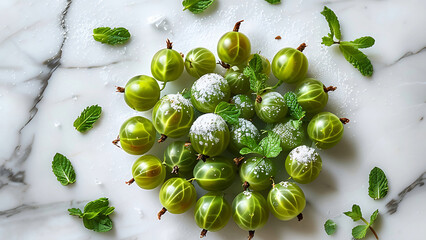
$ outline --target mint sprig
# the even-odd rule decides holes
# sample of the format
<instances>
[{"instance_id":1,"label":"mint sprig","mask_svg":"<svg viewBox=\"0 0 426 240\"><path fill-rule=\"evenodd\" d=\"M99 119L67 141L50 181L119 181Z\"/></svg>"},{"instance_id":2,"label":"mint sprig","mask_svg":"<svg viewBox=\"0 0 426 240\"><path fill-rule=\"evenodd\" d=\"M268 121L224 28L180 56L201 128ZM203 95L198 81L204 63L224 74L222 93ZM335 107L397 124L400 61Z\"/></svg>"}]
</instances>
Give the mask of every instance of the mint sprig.
<instances>
[{"instance_id":1,"label":"mint sprig","mask_svg":"<svg viewBox=\"0 0 426 240\"><path fill-rule=\"evenodd\" d=\"M85 108L77 119L75 120L73 125L76 129L77 130L82 133L92 128L94 123L98 120L101 114L102 110L101 106L96 105L92 105L92 106Z\"/></svg>"},{"instance_id":2,"label":"mint sprig","mask_svg":"<svg viewBox=\"0 0 426 240\"><path fill-rule=\"evenodd\" d=\"M368 229L370 229L376 238L377 239L379 239L377 234L373 228L372 226L377 218L379 213L377 209L370 217L370 222L369 222L364 218L363 218L361 210L359 206L355 204L352 207L352 211L344 212L345 215L349 217L354 221L358 221L361 220L366 224L364 225L359 225L353 228L352 231L352 236L356 239L360 239L364 238Z\"/></svg>"},{"instance_id":3,"label":"mint sprig","mask_svg":"<svg viewBox=\"0 0 426 240\"><path fill-rule=\"evenodd\" d=\"M375 200L380 199L386 196L388 191L388 181L384 172L380 168L376 167L371 170L371 171L369 175L369 196Z\"/></svg>"},{"instance_id":4,"label":"mint sprig","mask_svg":"<svg viewBox=\"0 0 426 240\"><path fill-rule=\"evenodd\" d=\"M196 14L200 13L207 9L214 1L215 0L185 0L182 2L183 8L184 6L183 11L187 10L187 9L193 13Z\"/></svg>"},{"instance_id":5,"label":"mint sprig","mask_svg":"<svg viewBox=\"0 0 426 240\"><path fill-rule=\"evenodd\" d=\"M268 135L261 140L259 144L256 143L255 139L249 136L243 136L240 143L247 147L245 147L240 150L240 154L244 155L252 153L258 154L264 157L268 158L272 158L276 157L281 153L282 149L280 145L280 140L279 135L271 131L267 131Z\"/></svg>"},{"instance_id":6,"label":"mint sprig","mask_svg":"<svg viewBox=\"0 0 426 240\"><path fill-rule=\"evenodd\" d=\"M53 159L52 164L52 170L57 179L62 185L66 186L66 185L74 183L76 180L76 175L73 167L69 159L67 158L63 155L59 153L56 153Z\"/></svg>"},{"instance_id":7,"label":"mint sprig","mask_svg":"<svg viewBox=\"0 0 426 240\"><path fill-rule=\"evenodd\" d=\"M83 223L86 228L98 232L106 232L111 230L113 225L112 221L109 216L109 215L113 213L115 208L109 206L108 198L101 198L87 203L84 208L84 212L77 208L68 209L69 215L76 216L83 219Z\"/></svg>"},{"instance_id":8,"label":"mint sprig","mask_svg":"<svg viewBox=\"0 0 426 240\"><path fill-rule=\"evenodd\" d=\"M94 40L95 40L102 43L112 45L123 44L127 42L129 40L131 36L129 32L126 28L121 27L112 29L109 27L100 27L93 30L93 36Z\"/></svg>"},{"instance_id":9,"label":"mint sprig","mask_svg":"<svg viewBox=\"0 0 426 240\"><path fill-rule=\"evenodd\" d=\"M297 96L294 92L288 91L284 96L284 97L286 104L290 111L290 115L295 119L300 121L301 120L305 117L306 113L303 109L301 105L300 105L297 100Z\"/></svg>"},{"instance_id":10,"label":"mint sprig","mask_svg":"<svg viewBox=\"0 0 426 240\"><path fill-rule=\"evenodd\" d=\"M249 78L251 90L258 95L262 94L265 91L272 88L268 86L266 82L268 78L266 74L262 73L263 68L262 61L261 57L257 54L254 54L253 58L250 60L248 66L244 67L243 73L245 76Z\"/></svg>"},{"instance_id":11,"label":"mint sprig","mask_svg":"<svg viewBox=\"0 0 426 240\"><path fill-rule=\"evenodd\" d=\"M337 226L335 222L329 219L329 220L326 221L324 225L325 233L326 231L327 235L331 235L335 233L337 228Z\"/></svg>"},{"instance_id":12,"label":"mint sprig","mask_svg":"<svg viewBox=\"0 0 426 240\"><path fill-rule=\"evenodd\" d=\"M240 109L236 109L238 108L233 104L225 102L220 102L216 107L214 113L220 116L228 123L232 125L236 124L238 123L238 119L241 113Z\"/></svg>"},{"instance_id":13,"label":"mint sprig","mask_svg":"<svg viewBox=\"0 0 426 240\"><path fill-rule=\"evenodd\" d=\"M340 24L338 19L334 12L330 9L324 6L324 10L320 13L326 18L330 29L330 33L322 38L322 44L327 46L331 46L335 44L340 44L339 48L347 61L360 71L361 74L365 76L371 76L373 73L373 67L370 61L366 55L359 50L359 48L367 48L373 46L375 42L374 38L370 37L371 36L362 37L352 41L341 41L341 37Z\"/></svg>"}]
</instances>

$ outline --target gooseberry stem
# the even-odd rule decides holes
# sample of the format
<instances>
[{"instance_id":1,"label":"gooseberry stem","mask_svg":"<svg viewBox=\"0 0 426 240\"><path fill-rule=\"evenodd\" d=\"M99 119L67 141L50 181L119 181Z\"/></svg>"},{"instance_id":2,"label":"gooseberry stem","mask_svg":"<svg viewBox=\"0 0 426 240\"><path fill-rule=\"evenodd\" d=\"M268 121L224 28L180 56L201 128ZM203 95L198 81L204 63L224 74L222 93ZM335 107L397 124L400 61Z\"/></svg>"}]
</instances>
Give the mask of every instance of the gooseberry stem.
<instances>
[{"instance_id":1,"label":"gooseberry stem","mask_svg":"<svg viewBox=\"0 0 426 240\"><path fill-rule=\"evenodd\" d=\"M261 103L262 101L262 97L259 95L256 96L256 101L257 103Z\"/></svg>"},{"instance_id":2,"label":"gooseberry stem","mask_svg":"<svg viewBox=\"0 0 426 240\"><path fill-rule=\"evenodd\" d=\"M333 86L326 87L324 84L323 87L325 93L326 91L326 93L330 91L334 91L338 88Z\"/></svg>"},{"instance_id":3,"label":"gooseberry stem","mask_svg":"<svg viewBox=\"0 0 426 240\"><path fill-rule=\"evenodd\" d=\"M208 157L209 158L208 156L202 154L198 154L197 160L202 160L204 163Z\"/></svg>"},{"instance_id":4,"label":"gooseberry stem","mask_svg":"<svg viewBox=\"0 0 426 240\"><path fill-rule=\"evenodd\" d=\"M158 216L158 220L161 220L162 215L164 215L167 211L167 210L164 206L159 212L157 216Z\"/></svg>"},{"instance_id":5,"label":"gooseberry stem","mask_svg":"<svg viewBox=\"0 0 426 240\"><path fill-rule=\"evenodd\" d=\"M255 232L254 230L250 231L249 232L248 240L249 240L253 239Z\"/></svg>"},{"instance_id":6,"label":"gooseberry stem","mask_svg":"<svg viewBox=\"0 0 426 240\"><path fill-rule=\"evenodd\" d=\"M180 54L182 57L183 59L184 57L184 55L181 51Z\"/></svg>"},{"instance_id":7,"label":"gooseberry stem","mask_svg":"<svg viewBox=\"0 0 426 240\"><path fill-rule=\"evenodd\" d=\"M125 92L125 88L117 86L116 87L116 92L124 93Z\"/></svg>"},{"instance_id":8,"label":"gooseberry stem","mask_svg":"<svg viewBox=\"0 0 426 240\"><path fill-rule=\"evenodd\" d=\"M246 157L242 156L241 157L237 157L233 159L233 160L237 167L238 166L239 166L244 158Z\"/></svg>"},{"instance_id":9,"label":"gooseberry stem","mask_svg":"<svg viewBox=\"0 0 426 240\"><path fill-rule=\"evenodd\" d=\"M303 52L306 47L307 47L306 43L304 43L300 44L300 45L297 49L298 51Z\"/></svg>"},{"instance_id":10,"label":"gooseberry stem","mask_svg":"<svg viewBox=\"0 0 426 240\"><path fill-rule=\"evenodd\" d=\"M175 165L172 170L171 173L174 174L178 174L179 170L179 167L176 165Z\"/></svg>"},{"instance_id":11,"label":"gooseberry stem","mask_svg":"<svg viewBox=\"0 0 426 240\"><path fill-rule=\"evenodd\" d=\"M164 142L167 138L167 136L163 134L161 134L161 135L157 142L160 143Z\"/></svg>"},{"instance_id":12,"label":"gooseberry stem","mask_svg":"<svg viewBox=\"0 0 426 240\"><path fill-rule=\"evenodd\" d=\"M201 238L205 237L208 231L209 230L204 229L201 231L200 238Z\"/></svg>"},{"instance_id":13,"label":"gooseberry stem","mask_svg":"<svg viewBox=\"0 0 426 240\"><path fill-rule=\"evenodd\" d=\"M243 20L241 20L237 22L236 23L234 26L233 30L234 32L238 32L240 27L241 23L245 21Z\"/></svg>"},{"instance_id":14,"label":"gooseberry stem","mask_svg":"<svg viewBox=\"0 0 426 240\"><path fill-rule=\"evenodd\" d=\"M370 226L367 220L362 217L361 218L361 219L365 224L369 226L369 228L374 235L377 240L380 238L378 236L374 229Z\"/></svg>"},{"instance_id":15,"label":"gooseberry stem","mask_svg":"<svg viewBox=\"0 0 426 240\"><path fill-rule=\"evenodd\" d=\"M168 39L166 40L167 48L168 49L172 49L172 45L173 43Z\"/></svg>"},{"instance_id":16,"label":"gooseberry stem","mask_svg":"<svg viewBox=\"0 0 426 240\"><path fill-rule=\"evenodd\" d=\"M128 185L132 185L130 184L134 183L135 179L134 178L130 179L131 180L124 182Z\"/></svg>"},{"instance_id":17,"label":"gooseberry stem","mask_svg":"<svg viewBox=\"0 0 426 240\"><path fill-rule=\"evenodd\" d=\"M116 146L116 147L121 148L118 144L118 143L120 140L119 134L116 139L111 142Z\"/></svg>"},{"instance_id":18,"label":"gooseberry stem","mask_svg":"<svg viewBox=\"0 0 426 240\"><path fill-rule=\"evenodd\" d=\"M275 188L275 182L273 177L270 178L270 179L272 182L272 187Z\"/></svg>"},{"instance_id":19,"label":"gooseberry stem","mask_svg":"<svg viewBox=\"0 0 426 240\"><path fill-rule=\"evenodd\" d=\"M246 181L241 185L243 186L243 190L245 191L249 188L250 184Z\"/></svg>"},{"instance_id":20,"label":"gooseberry stem","mask_svg":"<svg viewBox=\"0 0 426 240\"><path fill-rule=\"evenodd\" d=\"M297 215L298 222L299 221L303 220L303 214L301 213Z\"/></svg>"},{"instance_id":21,"label":"gooseberry stem","mask_svg":"<svg viewBox=\"0 0 426 240\"><path fill-rule=\"evenodd\" d=\"M339 120L344 124L346 124L350 122L351 121L347 118L340 118Z\"/></svg>"},{"instance_id":22,"label":"gooseberry stem","mask_svg":"<svg viewBox=\"0 0 426 240\"><path fill-rule=\"evenodd\" d=\"M219 61L216 63L226 69L229 69L231 66L228 64L222 61Z\"/></svg>"},{"instance_id":23,"label":"gooseberry stem","mask_svg":"<svg viewBox=\"0 0 426 240\"><path fill-rule=\"evenodd\" d=\"M188 147L191 146L191 142L190 141L186 141L188 142L185 142L184 147Z\"/></svg>"}]
</instances>

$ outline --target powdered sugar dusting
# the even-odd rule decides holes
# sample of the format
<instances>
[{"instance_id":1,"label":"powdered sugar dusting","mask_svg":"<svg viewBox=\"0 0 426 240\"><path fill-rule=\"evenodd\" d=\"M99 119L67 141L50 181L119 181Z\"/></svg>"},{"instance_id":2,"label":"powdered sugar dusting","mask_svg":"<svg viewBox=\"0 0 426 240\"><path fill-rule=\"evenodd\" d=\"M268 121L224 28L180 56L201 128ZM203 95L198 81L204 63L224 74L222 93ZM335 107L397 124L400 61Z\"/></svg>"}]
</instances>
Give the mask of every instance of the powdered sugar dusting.
<instances>
[{"instance_id":1,"label":"powdered sugar dusting","mask_svg":"<svg viewBox=\"0 0 426 240\"><path fill-rule=\"evenodd\" d=\"M259 135L259 132L255 125L251 122L245 119L241 118L238 119L238 124L234 125L231 125L230 130L233 135L233 138L239 142L241 141L242 137L246 136L252 138L257 139Z\"/></svg>"},{"instance_id":2,"label":"powdered sugar dusting","mask_svg":"<svg viewBox=\"0 0 426 240\"><path fill-rule=\"evenodd\" d=\"M183 105L184 106L188 107L192 107L192 102L191 104L190 100L186 99L180 94L179 93L177 94L168 94L165 99L169 101L171 103L170 105L174 110L178 111L182 110Z\"/></svg>"},{"instance_id":3,"label":"powdered sugar dusting","mask_svg":"<svg viewBox=\"0 0 426 240\"><path fill-rule=\"evenodd\" d=\"M225 87L229 84L227 82L221 75L214 73L210 73L204 75L194 82L191 91L192 96L200 102L202 103L209 102L212 98L213 96L217 96L220 98L224 98L226 95L221 89Z\"/></svg>"},{"instance_id":4,"label":"powdered sugar dusting","mask_svg":"<svg viewBox=\"0 0 426 240\"><path fill-rule=\"evenodd\" d=\"M303 164L308 163L312 161L316 161L317 158L318 160L318 153L314 150L316 149L303 145L298 147L297 147L290 152L289 155L291 159Z\"/></svg>"},{"instance_id":5,"label":"powdered sugar dusting","mask_svg":"<svg viewBox=\"0 0 426 240\"><path fill-rule=\"evenodd\" d=\"M214 136L213 133L219 131L226 131L227 129L227 125L223 118L216 114L211 113L207 113L207 114L202 115L195 120L190 129L190 134L192 134L200 136L206 141L217 143L219 143L220 139Z\"/></svg>"}]
</instances>

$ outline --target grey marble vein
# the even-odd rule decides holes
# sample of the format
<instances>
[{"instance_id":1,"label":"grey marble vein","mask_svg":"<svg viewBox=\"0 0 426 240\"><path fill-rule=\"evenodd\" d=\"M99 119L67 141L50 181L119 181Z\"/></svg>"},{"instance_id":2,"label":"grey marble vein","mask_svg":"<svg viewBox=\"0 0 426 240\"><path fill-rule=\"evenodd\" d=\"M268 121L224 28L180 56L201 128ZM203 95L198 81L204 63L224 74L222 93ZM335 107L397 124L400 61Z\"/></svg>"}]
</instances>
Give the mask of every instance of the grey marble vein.
<instances>
[{"instance_id":1,"label":"grey marble vein","mask_svg":"<svg viewBox=\"0 0 426 240\"><path fill-rule=\"evenodd\" d=\"M423 52L426 50L426 46L417 51L413 52L411 51L407 52L400 57L398 59L391 63L386 65L386 67L389 67L394 65L398 63L402 60L406 58L410 57Z\"/></svg>"},{"instance_id":2,"label":"grey marble vein","mask_svg":"<svg viewBox=\"0 0 426 240\"><path fill-rule=\"evenodd\" d=\"M16 215L26 212L37 210L54 209L61 212L67 213L67 209L73 207L82 207L83 203L89 202L87 200L81 201L77 201L71 200L73 201L63 201L44 204L36 204L32 203L28 204L23 204L13 208L1 211L0 212L0 218L9 218Z\"/></svg>"}]
</instances>

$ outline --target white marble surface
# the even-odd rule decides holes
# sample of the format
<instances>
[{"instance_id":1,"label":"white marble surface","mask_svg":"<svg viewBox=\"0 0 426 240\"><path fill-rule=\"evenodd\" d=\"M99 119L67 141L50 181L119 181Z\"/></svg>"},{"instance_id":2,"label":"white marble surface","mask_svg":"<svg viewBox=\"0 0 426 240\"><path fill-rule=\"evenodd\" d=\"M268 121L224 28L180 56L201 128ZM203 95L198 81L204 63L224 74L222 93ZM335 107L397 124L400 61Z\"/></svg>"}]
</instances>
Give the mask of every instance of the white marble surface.
<instances>
[{"instance_id":1,"label":"white marble surface","mask_svg":"<svg viewBox=\"0 0 426 240\"><path fill-rule=\"evenodd\" d=\"M223 33L232 29L234 22L245 19L241 29L251 39L253 52L260 51L270 59L281 47L296 46L305 41L309 47L304 51L310 63L308 74L339 89L331 94L327 110L351 119L350 124L345 126L344 138L335 148L320 153L324 162L322 174L311 184L302 186L308 200L303 221L280 222L271 215L266 226L256 232L255 239L351 239L350 229L356 225L341 213L350 209L353 203L358 203L367 216L378 208L381 216L375 226L381 239L426 239L426 189L423 185L426 177L426 127L424 117L426 113L426 34L424 30L426 23L426 2L422 0L332 0L328 1L308 0L289 0L273 7L263 0L218 0L205 13L198 15L181 11L181 1L150 0L1 0L0 5L0 129L2 140L0 147L0 239L197 239L200 231L193 220L192 211L179 215L168 214L159 222L155 215L161 208L158 198L158 189L147 191L123 183L131 177L130 167L137 157L129 155L111 144L123 120L136 115L150 116L150 112L138 113L127 107L122 96L114 91L115 85L124 85L129 78L141 74L150 74L150 62L154 53L164 46L165 39L170 38L174 43L174 48L184 53L195 47L202 46L215 51L217 41ZM346 61L336 47L328 48L320 44L322 36L328 33L328 26L320 12L325 4L334 10L340 19L344 41L371 34L376 40L375 47L365 50L376 69L372 78L365 78ZM67 214L68 207L83 207L85 202L105 196L117 210L113 216L114 229L107 233L98 233L85 229L80 220ZM95 42L91 36L92 29L100 26L125 27L133 34L128 45L113 47ZM77 173L77 183L64 188L57 182L51 170L51 162L56 151L64 154L72 161ZM369 171L376 165L385 171L389 180L390 190L386 199L374 201L367 195ZM80 134L71 125L84 107L97 103L104 108L102 117L88 133ZM246 239L247 234L231 221L221 232L207 234L207 239ZM180 79L168 85L163 95L191 85L194 79L185 73ZM322 224L329 218L335 219L339 228L336 234L330 237L325 234ZM395 213L391 214L385 205L393 199L402 199ZM167 20L166 28L156 28L152 21L163 17ZM420 177L414 188L402 198L397 195ZM166 144L152 148L150 153L161 156ZM237 178L234 185L226 196L231 200L240 183ZM278 41L273 38L280 34L283 39ZM375 239L369 232L366 239Z\"/></svg>"}]
</instances>

